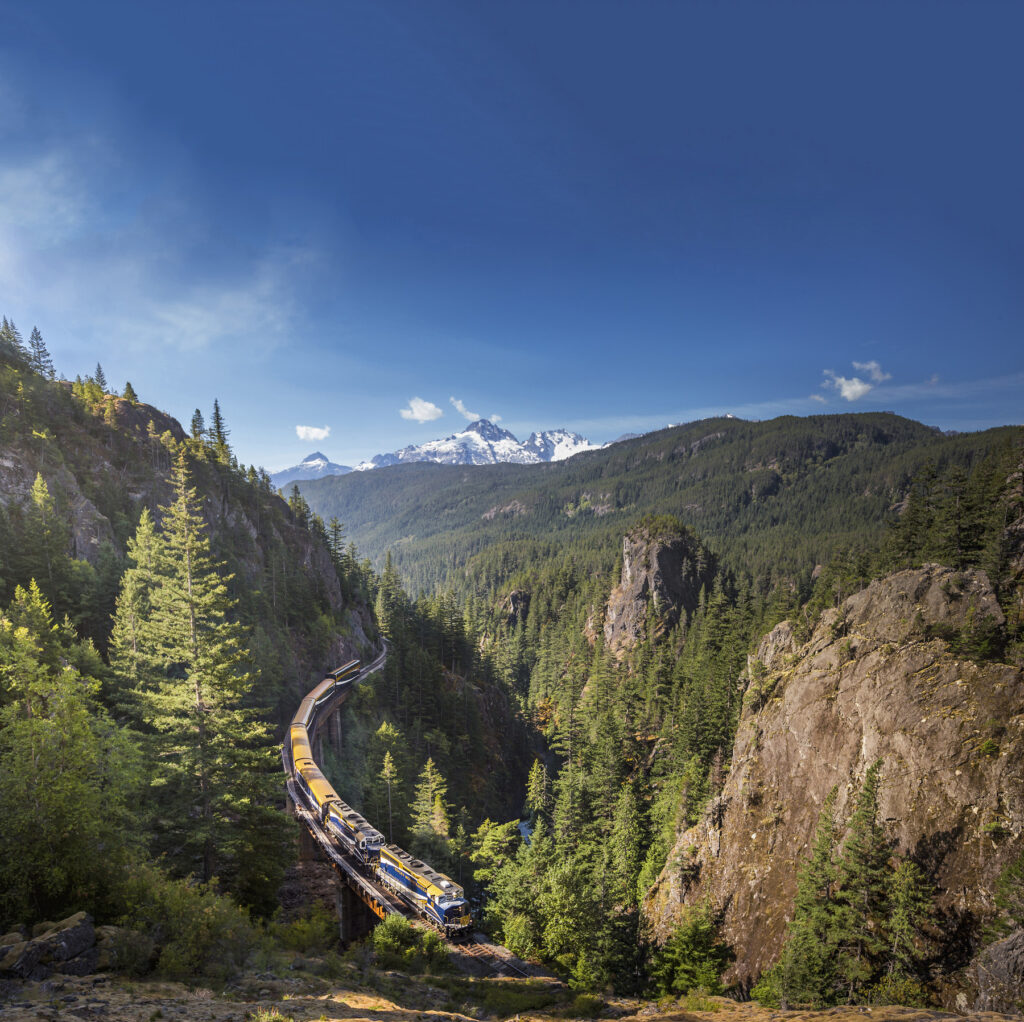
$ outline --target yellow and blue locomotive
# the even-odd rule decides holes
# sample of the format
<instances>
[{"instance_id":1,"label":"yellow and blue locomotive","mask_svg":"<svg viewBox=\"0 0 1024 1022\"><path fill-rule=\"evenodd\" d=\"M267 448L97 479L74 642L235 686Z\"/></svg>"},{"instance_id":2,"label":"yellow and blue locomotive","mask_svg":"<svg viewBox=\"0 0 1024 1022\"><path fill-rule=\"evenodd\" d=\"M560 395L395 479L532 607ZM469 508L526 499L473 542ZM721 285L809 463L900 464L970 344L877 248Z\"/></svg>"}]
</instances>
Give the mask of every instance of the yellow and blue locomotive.
<instances>
[{"instance_id":1,"label":"yellow and blue locomotive","mask_svg":"<svg viewBox=\"0 0 1024 1022\"><path fill-rule=\"evenodd\" d=\"M351 661L331 673L302 700L291 724L289 742L295 782L320 823L345 851L353 855L367 873L392 890L411 908L450 938L469 932L471 918L463 889L447 877L394 844L386 844L384 837L363 817L342 800L314 761L309 735L321 707L341 689L351 685L359 674L359 661Z\"/></svg>"}]
</instances>

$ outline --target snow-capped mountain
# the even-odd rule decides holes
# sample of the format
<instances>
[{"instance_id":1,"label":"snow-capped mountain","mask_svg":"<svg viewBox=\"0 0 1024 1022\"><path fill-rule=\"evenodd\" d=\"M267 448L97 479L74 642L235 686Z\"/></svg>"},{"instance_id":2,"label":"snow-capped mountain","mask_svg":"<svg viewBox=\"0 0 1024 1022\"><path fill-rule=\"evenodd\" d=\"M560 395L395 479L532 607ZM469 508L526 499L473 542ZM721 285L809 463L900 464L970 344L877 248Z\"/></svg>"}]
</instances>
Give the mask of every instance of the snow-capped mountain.
<instances>
[{"instance_id":1,"label":"snow-capped mountain","mask_svg":"<svg viewBox=\"0 0 1024 1022\"><path fill-rule=\"evenodd\" d=\"M271 474L271 481L274 487L278 489L292 482L314 479L329 475L341 475L352 471L352 467L330 462L322 452L314 452L306 457L297 465Z\"/></svg>"},{"instance_id":2,"label":"snow-capped mountain","mask_svg":"<svg viewBox=\"0 0 1024 1022\"><path fill-rule=\"evenodd\" d=\"M526 442L521 442L510 432L486 419L480 419L468 425L465 430L447 437L376 456L355 466L356 472L403 463L420 462L434 462L444 464L482 465L503 462L529 464L562 460L583 451L599 449L580 435L563 430L534 432Z\"/></svg>"}]
</instances>

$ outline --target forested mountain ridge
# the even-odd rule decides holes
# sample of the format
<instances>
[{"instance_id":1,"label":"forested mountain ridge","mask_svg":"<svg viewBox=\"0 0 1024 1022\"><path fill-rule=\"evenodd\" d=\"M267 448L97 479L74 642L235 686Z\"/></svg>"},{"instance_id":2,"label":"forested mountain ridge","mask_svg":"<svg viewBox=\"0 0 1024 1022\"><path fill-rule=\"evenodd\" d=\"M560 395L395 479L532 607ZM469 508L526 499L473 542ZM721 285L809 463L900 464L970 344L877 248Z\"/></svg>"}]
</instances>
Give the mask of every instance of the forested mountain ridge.
<instances>
[{"instance_id":1,"label":"forested mountain ridge","mask_svg":"<svg viewBox=\"0 0 1024 1022\"><path fill-rule=\"evenodd\" d=\"M872 544L879 525L905 499L912 478L928 462L939 471L952 464L964 469L1014 436L1013 427L953 437L891 413L862 413L750 422L729 418L708 419L638 437L558 463L528 466L502 465L476 467L409 465L302 483L299 487L313 509L325 517L338 516L363 552L380 565L387 550L413 590L442 586L501 586L517 569L539 559L571 553L585 570L610 572L620 540L631 524L647 513L669 513L691 527L732 567L758 577L807 574L842 548Z\"/></svg>"},{"instance_id":2,"label":"forested mountain ridge","mask_svg":"<svg viewBox=\"0 0 1024 1022\"><path fill-rule=\"evenodd\" d=\"M7 368L0 383L3 414L0 441L0 602L11 598L15 586L36 578L59 620L65 613L104 650L128 541L145 506L157 523L172 494L170 471L178 450L187 449L214 551L230 568L229 594L239 602L241 617L253 623L263 659L261 690L282 715L311 680L342 655L368 648L374 625L358 600L345 599L327 544L310 533L307 522L274 493L265 474L238 466L227 446L226 431L220 441L197 422L199 436L188 435L177 421L147 404L105 392L94 381L52 382ZM350 640L343 650L322 620L324 613L344 620Z\"/></svg>"}]
</instances>

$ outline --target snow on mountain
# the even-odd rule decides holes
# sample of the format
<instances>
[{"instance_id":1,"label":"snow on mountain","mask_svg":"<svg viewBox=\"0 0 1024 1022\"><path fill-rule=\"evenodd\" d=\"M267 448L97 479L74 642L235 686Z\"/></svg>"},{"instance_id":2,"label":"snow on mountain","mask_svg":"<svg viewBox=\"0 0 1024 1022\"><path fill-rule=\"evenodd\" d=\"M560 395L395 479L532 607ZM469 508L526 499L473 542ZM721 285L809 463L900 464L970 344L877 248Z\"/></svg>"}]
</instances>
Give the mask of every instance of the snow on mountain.
<instances>
[{"instance_id":1,"label":"snow on mountain","mask_svg":"<svg viewBox=\"0 0 1024 1022\"><path fill-rule=\"evenodd\" d=\"M298 465L287 468L271 474L271 481L274 487L278 489L292 482L314 479L329 475L341 475L353 471L351 467L331 462L322 452L314 452L306 457Z\"/></svg>"},{"instance_id":2,"label":"snow on mountain","mask_svg":"<svg viewBox=\"0 0 1024 1022\"><path fill-rule=\"evenodd\" d=\"M424 462L477 465L494 464L499 462L529 464L562 460L582 451L599 449L583 437L565 430L558 430L535 433L523 444L512 433L484 418L467 425L465 430L447 437L386 454L380 454L355 466L356 472L403 463Z\"/></svg>"},{"instance_id":3,"label":"snow on mountain","mask_svg":"<svg viewBox=\"0 0 1024 1022\"><path fill-rule=\"evenodd\" d=\"M600 449L600 445L591 444L587 439L578 434L559 429L557 430L532 433L524 446L535 453L540 461L561 461L583 451Z\"/></svg>"}]
</instances>

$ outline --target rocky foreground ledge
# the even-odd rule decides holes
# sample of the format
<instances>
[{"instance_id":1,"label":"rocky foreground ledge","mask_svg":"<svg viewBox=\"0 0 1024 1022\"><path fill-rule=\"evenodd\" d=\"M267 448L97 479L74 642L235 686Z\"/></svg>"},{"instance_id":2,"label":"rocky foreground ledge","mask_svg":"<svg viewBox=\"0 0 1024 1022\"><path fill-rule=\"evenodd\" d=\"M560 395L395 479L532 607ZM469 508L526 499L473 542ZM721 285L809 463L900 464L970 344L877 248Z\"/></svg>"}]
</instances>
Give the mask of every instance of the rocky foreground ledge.
<instances>
[{"instance_id":1,"label":"rocky foreground ledge","mask_svg":"<svg viewBox=\"0 0 1024 1022\"><path fill-rule=\"evenodd\" d=\"M117 948L133 939L132 931L112 926L95 927L91 916L85 912L79 912L59 922L40 922L29 931L22 929L0 936L0 979L44 980L55 974L71 976L84 976L97 971L111 969L117 964Z\"/></svg>"},{"instance_id":2,"label":"rocky foreground ledge","mask_svg":"<svg viewBox=\"0 0 1024 1022\"><path fill-rule=\"evenodd\" d=\"M0 980L0 1022L28 1022L82 1019L115 1022L155 1022L160 1019L184 1022L349 1022L505 1022L563 1022L574 1019L615 1019L624 1022L944 1022L1021 1022L1022 1016L985 1012L958 1014L897 1006L841 1007L821 1011L765 1009L753 1002L739 1003L723 997L666 999L656 1002L619 998L576 997L536 980L495 980L442 977L411 977L392 972L375 972L364 982L330 982L303 972L286 977L260 972L240 978L223 992L156 980L135 981L107 974L80 976L56 974L43 981Z\"/></svg>"}]
</instances>

